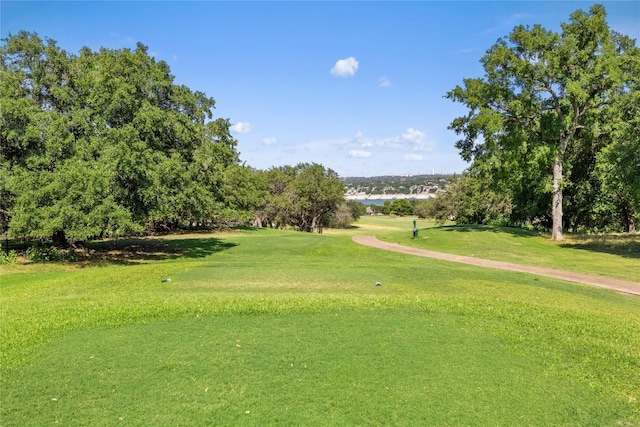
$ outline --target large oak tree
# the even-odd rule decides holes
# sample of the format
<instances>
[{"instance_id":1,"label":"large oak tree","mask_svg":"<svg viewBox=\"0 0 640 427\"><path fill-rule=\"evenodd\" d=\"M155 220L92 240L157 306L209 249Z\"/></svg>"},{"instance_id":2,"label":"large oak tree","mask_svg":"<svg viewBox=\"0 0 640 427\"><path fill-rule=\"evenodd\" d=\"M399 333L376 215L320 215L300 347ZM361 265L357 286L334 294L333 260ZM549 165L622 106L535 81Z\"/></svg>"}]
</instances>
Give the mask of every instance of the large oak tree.
<instances>
[{"instance_id":1,"label":"large oak tree","mask_svg":"<svg viewBox=\"0 0 640 427\"><path fill-rule=\"evenodd\" d=\"M35 34L22 31L16 35L7 37L0 47L0 229L14 236L42 239L56 236L61 244L67 239L82 240L94 237L124 235L151 228L170 228L187 225L207 225L226 218L229 211L224 183L230 167L239 167L235 141L230 134L228 120L213 117L214 100L203 93L175 84L168 65L151 57L142 43L134 49L101 49L97 52L84 47L77 55L66 53L53 40L41 38Z\"/></svg>"}]
</instances>

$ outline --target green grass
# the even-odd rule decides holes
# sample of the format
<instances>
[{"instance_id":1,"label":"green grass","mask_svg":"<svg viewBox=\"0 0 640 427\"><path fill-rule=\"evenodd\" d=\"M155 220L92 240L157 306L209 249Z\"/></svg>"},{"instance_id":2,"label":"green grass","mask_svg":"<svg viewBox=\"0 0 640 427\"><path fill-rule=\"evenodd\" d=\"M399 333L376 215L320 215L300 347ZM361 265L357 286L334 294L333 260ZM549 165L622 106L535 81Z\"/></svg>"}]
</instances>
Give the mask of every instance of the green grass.
<instances>
[{"instance_id":1,"label":"green grass","mask_svg":"<svg viewBox=\"0 0 640 427\"><path fill-rule=\"evenodd\" d=\"M626 409L614 399L603 399L586 384L577 385L570 379L551 373L543 360L531 354L517 354L506 348L502 340L487 333L485 324L470 325L458 317L421 309L400 308L392 310L357 311L342 309L309 314L203 317L120 328L75 332L64 338L39 353L38 362L18 370L14 394L5 404L20 414L19 423L26 426L30 420L45 420L93 425L122 419L134 423L173 425L293 424L300 425L455 425L459 424L496 425L527 424L556 425L568 419L576 425L600 425Z\"/></svg>"},{"instance_id":2,"label":"green grass","mask_svg":"<svg viewBox=\"0 0 640 427\"><path fill-rule=\"evenodd\" d=\"M433 223L418 219L419 235L415 240L411 234L412 219L405 219L404 229L393 232L378 233L382 240L430 250L502 261L574 271L640 282L640 235L567 235L564 241L558 242L552 241L546 234L514 228L483 226L453 226L435 227ZM364 218L362 231L366 230L368 219ZM374 220L376 227L381 220Z\"/></svg>"},{"instance_id":3,"label":"green grass","mask_svg":"<svg viewBox=\"0 0 640 427\"><path fill-rule=\"evenodd\" d=\"M108 425L122 423L133 425L531 425L640 425L640 299L601 289L526 275L422 259L353 244L350 233L376 234L385 239L400 237L407 219L374 218L347 232L316 235L265 230L154 239L153 250L139 257L114 256L78 267L68 264L37 264L3 267L0 275L1 425ZM125 243L147 246L144 239ZM598 251L579 251L599 258ZM526 237L525 246L537 239Z\"/></svg>"}]
</instances>

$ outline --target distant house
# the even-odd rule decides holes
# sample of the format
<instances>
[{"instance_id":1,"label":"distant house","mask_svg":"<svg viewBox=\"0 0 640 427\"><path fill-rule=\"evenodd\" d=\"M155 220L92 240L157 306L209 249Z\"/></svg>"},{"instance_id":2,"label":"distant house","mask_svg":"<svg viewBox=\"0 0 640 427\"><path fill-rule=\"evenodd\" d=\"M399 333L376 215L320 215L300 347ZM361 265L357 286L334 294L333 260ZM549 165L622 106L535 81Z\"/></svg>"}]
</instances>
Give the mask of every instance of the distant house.
<instances>
[{"instance_id":1,"label":"distant house","mask_svg":"<svg viewBox=\"0 0 640 427\"><path fill-rule=\"evenodd\" d=\"M366 214L369 215L374 215L376 213L374 209L373 209L369 206L367 206L366 209Z\"/></svg>"}]
</instances>

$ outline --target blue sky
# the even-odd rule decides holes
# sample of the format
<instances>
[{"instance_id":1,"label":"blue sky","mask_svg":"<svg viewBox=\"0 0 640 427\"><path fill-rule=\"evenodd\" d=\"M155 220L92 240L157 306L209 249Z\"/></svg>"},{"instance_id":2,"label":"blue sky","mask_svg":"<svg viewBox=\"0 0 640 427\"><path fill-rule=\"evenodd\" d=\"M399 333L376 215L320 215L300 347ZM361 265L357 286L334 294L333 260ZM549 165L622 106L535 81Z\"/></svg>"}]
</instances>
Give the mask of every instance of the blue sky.
<instances>
[{"instance_id":1,"label":"blue sky","mask_svg":"<svg viewBox=\"0 0 640 427\"><path fill-rule=\"evenodd\" d=\"M241 158L246 164L261 169L304 162L320 163L344 176L409 175L429 173L459 173L467 167L455 148L456 135L446 128L454 118L465 113L465 108L442 97L466 77L481 77L480 57L499 37L506 36L515 26L539 24L556 32L575 9L587 10L593 2L529 1L473 1L285 2L145 1L141 2L51 1L1 1L0 36L25 30L56 40L61 48L75 54L82 47L134 48L138 40L147 46L151 55L168 63L177 83L204 92L216 100L215 116L231 119ZM640 39L640 1L604 1L612 29Z\"/></svg>"}]
</instances>

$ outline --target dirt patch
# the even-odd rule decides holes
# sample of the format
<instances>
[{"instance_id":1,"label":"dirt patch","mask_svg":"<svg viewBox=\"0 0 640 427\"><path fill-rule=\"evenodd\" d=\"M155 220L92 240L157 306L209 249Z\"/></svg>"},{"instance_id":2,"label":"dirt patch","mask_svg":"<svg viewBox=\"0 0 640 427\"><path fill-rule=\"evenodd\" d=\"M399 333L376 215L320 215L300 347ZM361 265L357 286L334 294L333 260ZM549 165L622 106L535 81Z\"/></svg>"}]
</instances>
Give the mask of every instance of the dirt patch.
<instances>
[{"instance_id":1,"label":"dirt patch","mask_svg":"<svg viewBox=\"0 0 640 427\"><path fill-rule=\"evenodd\" d=\"M640 296L640 283L605 277L549 268L516 264L505 262L488 260L479 258L437 252L421 249L390 243L380 241L374 236L354 236L353 239L356 243L369 246L401 253L431 258L440 260L511 271L521 272L574 282L611 289L627 294Z\"/></svg>"}]
</instances>

